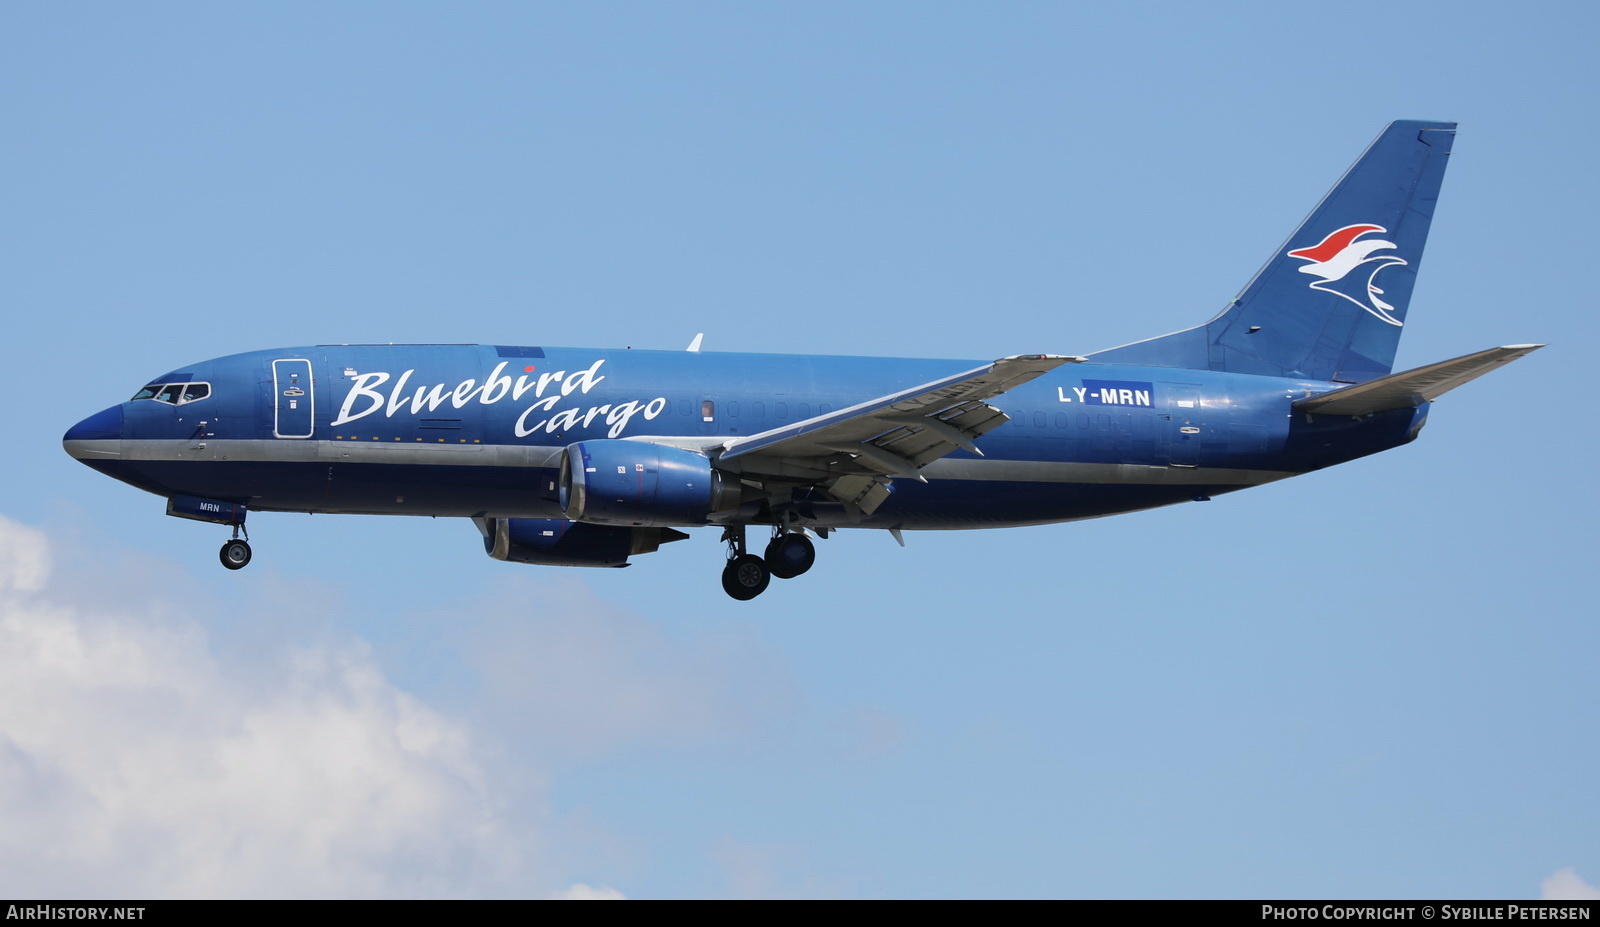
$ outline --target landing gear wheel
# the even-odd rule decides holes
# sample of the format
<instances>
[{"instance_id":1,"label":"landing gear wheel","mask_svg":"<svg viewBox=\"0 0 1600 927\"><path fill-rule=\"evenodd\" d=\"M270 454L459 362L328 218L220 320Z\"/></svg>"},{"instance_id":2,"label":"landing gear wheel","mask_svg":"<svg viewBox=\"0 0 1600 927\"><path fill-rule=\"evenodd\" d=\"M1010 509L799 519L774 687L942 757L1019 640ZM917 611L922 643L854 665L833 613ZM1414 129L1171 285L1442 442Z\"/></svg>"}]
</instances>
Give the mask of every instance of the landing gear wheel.
<instances>
[{"instance_id":1,"label":"landing gear wheel","mask_svg":"<svg viewBox=\"0 0 1600 927\"><path fill-rule=\"evenodd\" d=\"M219 558L223 566L230 570L239 570L250 562L252 554L249 544L244 540L234 539L224 543L219 553Z\"/></svg>"},{"instance_id":2,"label":"landing gear wheel","mask_svg":"<svg viewBox=\"0 0 1600 927\"><path fill-rule=\"evenodd\" d=\"M814 545L806 535L799 533L789 533L775 538L768 544L765 554L765 561L772 575L781 579L793 578L806 572L815 564L816 554Z\"/></svg>"},{"instance_id":3,"label":"landing gear wheel","mask_svg":"<svg viewBox=\"0 0 1600 927\"><path fill-rule=\"evenodd\" d=\"M753 599L764 591L769 585L771 574L766 564L759 556L745 554L737 557L729 561L722 574L722 585L727 594L734 599L743 601Z\"/></svg>"}]
</instances>

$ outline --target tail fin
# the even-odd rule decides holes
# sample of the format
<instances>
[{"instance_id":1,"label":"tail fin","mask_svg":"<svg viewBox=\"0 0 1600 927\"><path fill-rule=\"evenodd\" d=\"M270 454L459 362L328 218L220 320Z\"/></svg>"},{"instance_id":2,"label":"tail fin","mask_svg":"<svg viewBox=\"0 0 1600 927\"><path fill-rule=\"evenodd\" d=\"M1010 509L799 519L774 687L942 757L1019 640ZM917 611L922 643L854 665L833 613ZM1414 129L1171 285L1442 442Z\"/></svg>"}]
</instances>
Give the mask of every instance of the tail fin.
<instances>
[{"instance_id":1,"label":"tail fin","mask_svg":"<svg viewBox=\"0 0 1600 927\"><path fill-rule=\"evenodd\" d=\"M1390 373L1454 135L1455 122L1395 121L1388 126L1222 313L1203 326L1092 354L1095 362L1192 368L1359 383Z\"/></svg>"}]
</instances>

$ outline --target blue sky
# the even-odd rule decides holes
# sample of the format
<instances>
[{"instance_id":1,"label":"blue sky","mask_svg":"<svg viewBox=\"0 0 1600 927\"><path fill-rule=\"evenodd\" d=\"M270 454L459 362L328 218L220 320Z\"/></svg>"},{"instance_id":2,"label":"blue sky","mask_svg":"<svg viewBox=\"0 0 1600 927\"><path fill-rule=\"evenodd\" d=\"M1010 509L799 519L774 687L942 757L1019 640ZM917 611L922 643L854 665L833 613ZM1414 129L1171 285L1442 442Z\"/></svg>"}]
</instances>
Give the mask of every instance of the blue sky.
<instances>
[{"instance_id":1,"label":"blue sky","mask_svg":"<svg viewBox=\"0 0 1600 927\"><path fill-rule=\"evenodd\" d=\"M7 4L0 14L5 319L15 401L0 538L0 894L73 896L1539 897L1600 886L1593 490L1581 475L1598 450L1584 411L1596 205L1593 4L1219 4ZM1024 352L1082 353L1201 322L1231 297L1378 130L1395 117L1462 123L1398 361L1410 367L1500 344L1547 341L1551 347L1439 401L1419 442L1371 459L1202 504L1045 529L830 538L813 572L739 605L717 588L721 550L708 530L615 572L525 568L488 560L467 522L268 515L251 520L257 560L239 575L216 565L222 530L163 516L162 501L97 475L60 452L61 432L162 372L202 358L278 345L368 341L679 347L703 330L708 350L989 358Z\"/></svg>"}]
</instances>

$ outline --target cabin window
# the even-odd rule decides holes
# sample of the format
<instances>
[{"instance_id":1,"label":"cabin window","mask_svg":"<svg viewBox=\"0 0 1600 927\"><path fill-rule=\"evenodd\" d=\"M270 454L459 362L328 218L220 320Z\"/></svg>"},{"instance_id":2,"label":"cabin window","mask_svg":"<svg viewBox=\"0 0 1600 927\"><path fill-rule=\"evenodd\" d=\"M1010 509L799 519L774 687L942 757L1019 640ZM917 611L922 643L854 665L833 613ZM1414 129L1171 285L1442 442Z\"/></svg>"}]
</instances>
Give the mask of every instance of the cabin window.
<instances>
[{"instance_id":1,"label":"cabin window","mask_svg":"<svg viewBox=\"0 0 1600 927\"><path fill-rule=\"evenodd\" d=\"M729 417L737 417L739 413L739 407L737 401L731 401L724 405L725 414Z\"/></svg>"},{"instance_id":2,"label":"cabin window","mask_svg":"<svg viewBox=\"0 0 1600 927\"><path fill-rule=\"evenodd\" d=\"M691 412L690 408L690 404L688 400L679 400L678 405L678 414L685 419L689 417Z\"/></svg>"},{"instance_id":3,"label":"cabin window","mask_svg":"<svg viewBox=\"0 0 1600 927\"><path fill-rule=\"evenodd\" d=\"M775 417L781 420L788 417L787 402L777 402L775 405Z\"/></svg>"},{"instance_id":4,"label":"cabin window","mask_svg":"<svg viewBox=\"0 0 1600 927\"><path fill-rule=\"evenodd\" d=\"M752 403L752 415L756 418L760 419L765 417L765 406L764 402L757 401Z\"/></svg>"},{"instance_id":5,"label":"cabin window","mask_svg":"<svg viewBox=\"0 0 1600 927\"><path fill-rule=\"evenodd\" d=\"M1034 426L1037 428L1043 428L1046 424L1046 414L1042 411L1036 411L1033 416L1034 420Z\"/></svg>"},{"instance_id":6,"label":"cabin window","mask_svg":"<svg viewBox=\"0 0 1600 927\"><path fill-rule=\"evenodd\" d=\"M802 420L810 418L810 408L808 403L797 403L797 415Z\"/></svg>"},{"instance_id":7,"label":"cabin window","mask_svg":"<svg viewBox=\"0 0 1600 927\"><path fill-rule=\"evenodd\" d=\"M827 403L821 403L818 408L818 415L825 415L832 411L832 405Z\"/></svg>"},{"instance_id":8,"label":"cabin window","mask_svg":"<svg viewBox=\"0 0 1600 927\"><path fill-rule=\"evenodd\" d=\"M706 400L701 402L701 416L703 421L710 422L714 420L715 416L715 403L711 400Z\"/></svg>"},{"instance_id":9,"label":"cabin window","mask_svg":"<svg viewBox=\"0 0 1600 927\"><path fill-rule=\"evenodd\" d=\"M210 393L210 386L206 383L190 383L184 388L181 399L181 403L188 403L198 401L209 397Z\"/></svg>"}]
</instances>

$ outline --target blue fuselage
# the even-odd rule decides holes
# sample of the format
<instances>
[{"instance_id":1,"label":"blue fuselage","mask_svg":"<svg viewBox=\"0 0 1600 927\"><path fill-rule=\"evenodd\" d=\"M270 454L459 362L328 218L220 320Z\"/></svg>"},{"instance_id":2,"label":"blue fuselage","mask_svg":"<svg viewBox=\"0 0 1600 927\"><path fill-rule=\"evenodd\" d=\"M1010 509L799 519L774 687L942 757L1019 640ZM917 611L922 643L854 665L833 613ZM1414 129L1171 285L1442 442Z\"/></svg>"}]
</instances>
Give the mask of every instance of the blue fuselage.
<instances>
[{"instance_id":1,"label":"blue fuselage","mask_svg":"<svg viewBox=\"0 0 1600 927\"><path fill-rule=\"evenodd\" d=\"M149 397L126 402L86 420L67 434L68 449L91 467L157 495L204 497L264 511L559 519L556 468L562 449L579 441L635 437L711 451L720 440L748 436L951 375L976 363L954 360L672 352L470 345L347 345L252 352L197 363L152 381ZM820 526L943 529L1012 526L1096 517L1215 495L1339 463L1411 441L1426 418L1425 405L1358 418L1295 413L1290 403L1339 384L1190 369L1082 363L1064 366L989 401L1012 419L977 441L982 456L959 450L923 469L927 482L896 480L891 499L864 518L819 499L806 509L809 522ZM748 507L720 522L761 522L760 509Z\"/></svg>"}]
</instances>

